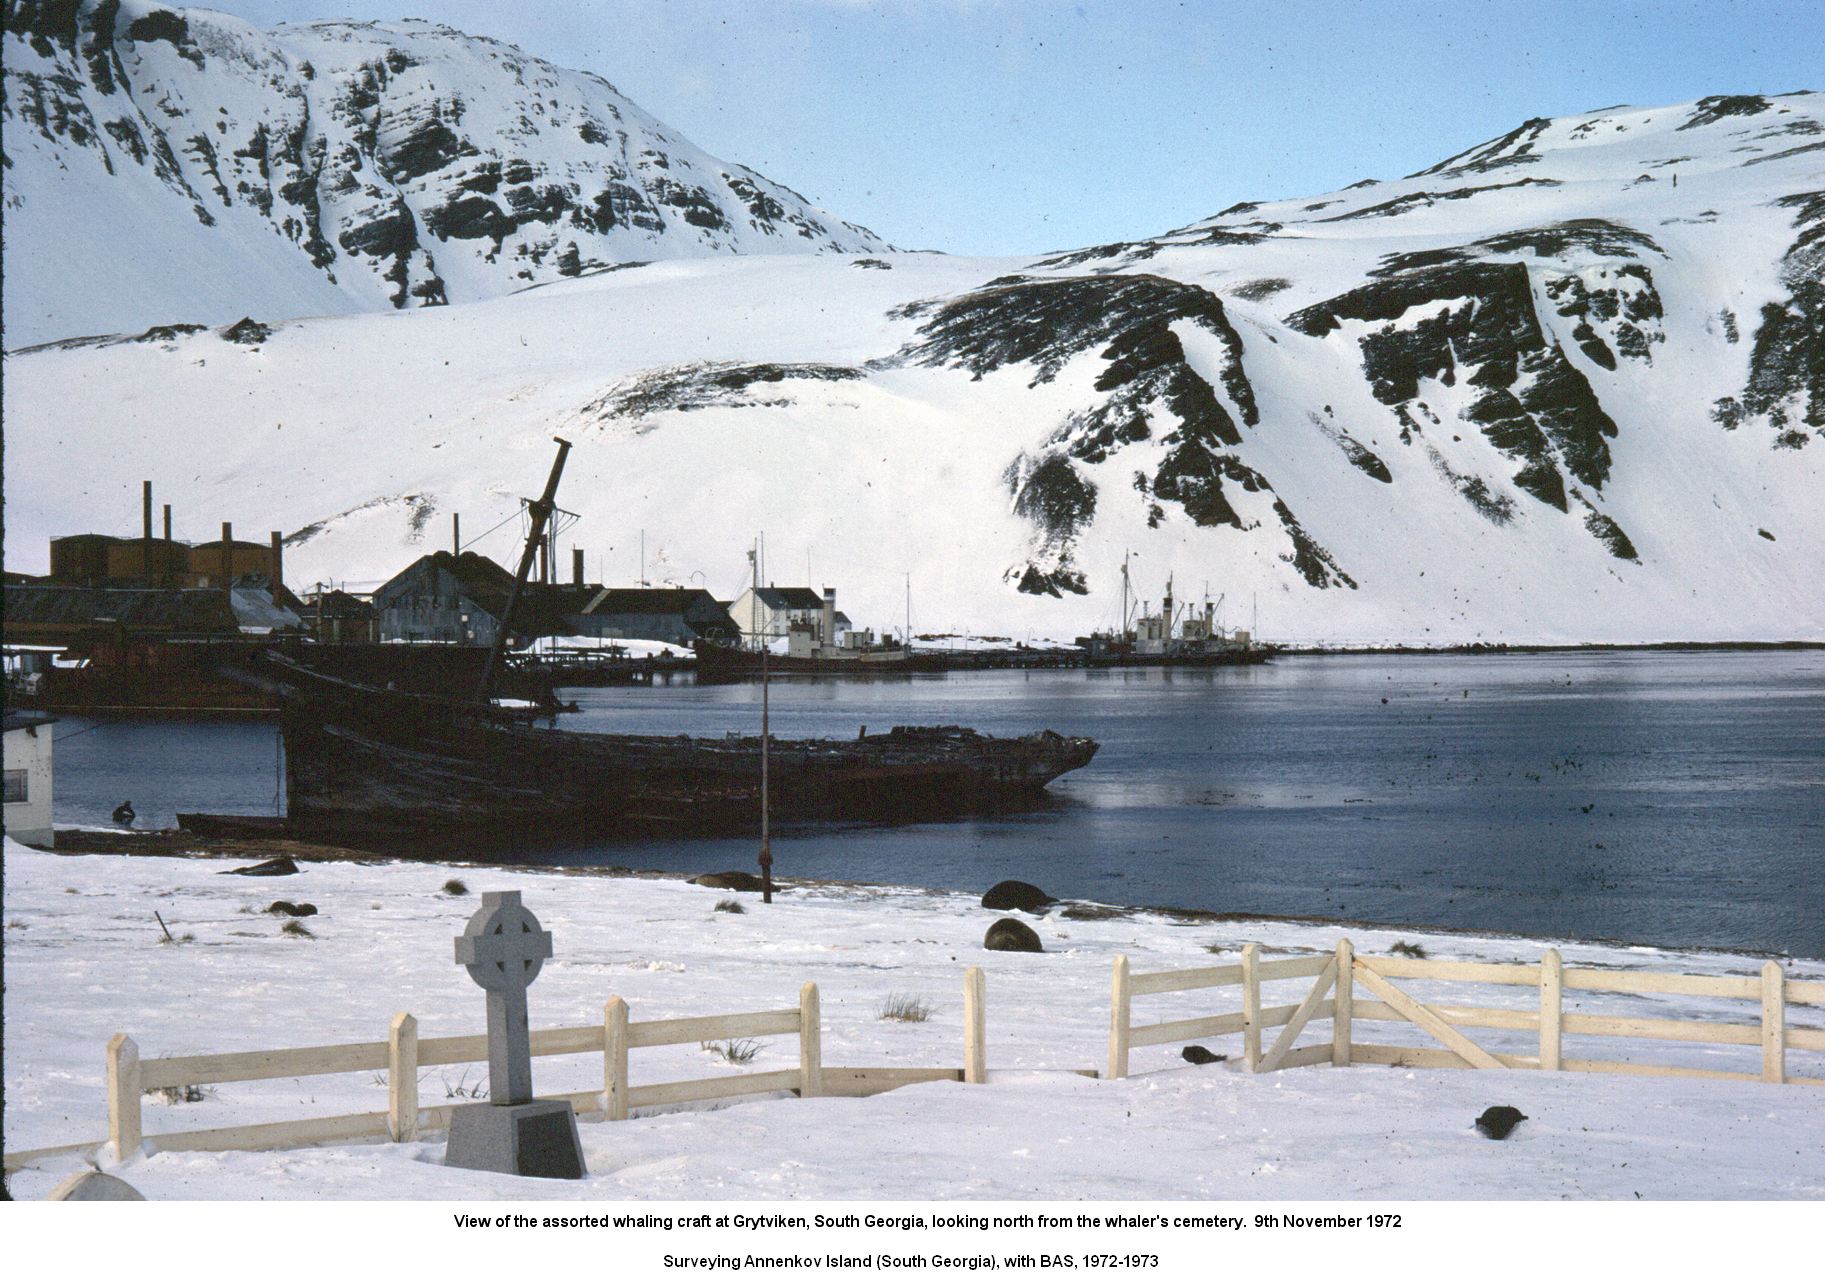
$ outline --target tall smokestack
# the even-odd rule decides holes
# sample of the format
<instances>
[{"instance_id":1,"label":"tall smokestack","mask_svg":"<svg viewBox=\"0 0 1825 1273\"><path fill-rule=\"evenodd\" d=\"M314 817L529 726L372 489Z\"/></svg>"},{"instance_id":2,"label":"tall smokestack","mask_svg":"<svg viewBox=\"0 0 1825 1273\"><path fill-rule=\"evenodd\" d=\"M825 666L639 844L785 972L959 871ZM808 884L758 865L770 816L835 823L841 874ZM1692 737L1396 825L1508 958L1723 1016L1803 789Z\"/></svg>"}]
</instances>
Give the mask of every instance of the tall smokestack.
<instances>
[{"instance_id":1,"label":"tall smokestack","mask_svg":"<svg viewBox=\"0 0 1825 1273\"><path fill-rule=\"evenodd\" d=\"M152 484L150 480L144 480L142 486L143 522L142 557L143 582L149 585L152 581L152 555L153 505Z\"/></svg>"},{"instance_id":2,"label":"tall smokestack","mask_svg":"<svg viewBox=\"0 0 1825 1273\"><path fill-rule=\"evenodd\" d=\"M460 557L461 551L460 514L452 512L452 552L454 557Z\"/></svg>"},{"instance_id":3,"label":"tall smokestack","mask_svg":"<svg viewBox=\"0 0 1825 1273\"><path fill-rule=\"evenodd\" d=\"M271 532L270 541L271 546L270 585L271 598L276 608L281 604L282 580L282 534L276 530Z\"/></svg>"},{"instance_id":4,"label":"tall smokestack","mask_svg":"<svg viewBox=\"0 0 1825 1273\"><path fill-rule=\"evenodd\" d=\"M580 547L573 547L573 586L580 593L584 588L584 577L585 573L584 560L584 550Z\"/></svg>"},{"instance_id":5,"label":"tall smokestack","mask_svg":"<svg viewBox=\"0 0 1825 1273\"><path fill-rule=\"evenodd\" d=\"M221 558L223 574L223 587L225 594L232 600L233 571L232 564L232 524L226 521L222 523L221 538Z\"/></svg>"},{"instance_id":6,"label":"tall smokestack","mask_svg":"<svg viewBox=\"0 0 1825 1273\"><path fill-rule=\"evenodd\" d=\"M836 644L835 621L836 605L834 588L825 588L823 594L822 619L822 638L825 645L832 646Z\"/></svg>"},{"instance_id":7,"label":"tall smokestack","mask_svg":"<svg viewBox=\"0 0 1825 1273\"><path fill-rule=\"evenodd\" d=\"M164 504L163 512L164 541L169 544L173 539L172 531L172 505Z\"/></svg>"}]
</instances>

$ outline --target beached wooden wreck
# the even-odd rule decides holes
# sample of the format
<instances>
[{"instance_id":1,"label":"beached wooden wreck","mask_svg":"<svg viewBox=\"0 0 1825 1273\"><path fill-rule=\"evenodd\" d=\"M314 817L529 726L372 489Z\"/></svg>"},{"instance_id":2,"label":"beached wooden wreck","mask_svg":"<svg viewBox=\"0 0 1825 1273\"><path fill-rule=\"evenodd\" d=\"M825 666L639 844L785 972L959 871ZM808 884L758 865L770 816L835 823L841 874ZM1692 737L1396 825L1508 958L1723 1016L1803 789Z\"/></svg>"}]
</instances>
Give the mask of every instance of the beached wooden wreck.
<instances>
[{"instance_id":1,"label":"beached wooden wreck","mask_svg":"<svg viewBox=\"0 0 1825 1273\"><path fill-rule=\"evenodd\" d=\"M762 798L761 739L595 734L528 725L490 705L380 689L328 676L274 655L270 670L285 699L282 717L289 827L296 834L360 841L383 837L533 842L635 838L744 829L759 824ZM897 727L848 740L769 738L768 794L774 823L813 820L895 821L950 817L1018 808L1036 800L1050 781L1091 761L1099 744L1046 731L1003 740L964 727Z\"/></svg>"}]
</instances>

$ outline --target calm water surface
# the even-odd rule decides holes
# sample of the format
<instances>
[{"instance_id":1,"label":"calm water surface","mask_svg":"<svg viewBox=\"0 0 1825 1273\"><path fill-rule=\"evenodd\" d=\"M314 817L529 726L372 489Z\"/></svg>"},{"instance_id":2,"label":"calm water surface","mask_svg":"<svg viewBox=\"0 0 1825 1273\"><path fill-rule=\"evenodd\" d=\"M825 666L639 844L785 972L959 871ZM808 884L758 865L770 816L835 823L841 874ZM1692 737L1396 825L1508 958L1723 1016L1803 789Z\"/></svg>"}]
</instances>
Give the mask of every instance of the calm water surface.
<instances>
[{"instance_id":1,"label":"calm water surface","mask_svg":"<svg viewBox=\"0 0 1825 1273\"><path fill-rule=\"evenodd\" d=\"M978 890L1008 876L1031 880L1060 897L1682 945L1719 945L1825 957L1825 652L1288 658L1260 668L982 673L907 681L776 682L771 692L775 736L851 736L901 723L962 723L1003 735L1045 728L1097 737L1103 749L1091 766L1056 782L1044 808L1004 818L918 826L789 828L775 838L778 872ZM67 719L58 726L58 821L100 824L120 798L132 798L144 825L169 825L177 808L257 813L274 810L275 731L270 723L104 722ZM561 721L564 729L691 734L758 733L760 687L688 684L575 690L585 710ZM753 869L754 840L693 840L629 846L577 845L571 857L670 870Z\"/></svg>"}]
</instances>

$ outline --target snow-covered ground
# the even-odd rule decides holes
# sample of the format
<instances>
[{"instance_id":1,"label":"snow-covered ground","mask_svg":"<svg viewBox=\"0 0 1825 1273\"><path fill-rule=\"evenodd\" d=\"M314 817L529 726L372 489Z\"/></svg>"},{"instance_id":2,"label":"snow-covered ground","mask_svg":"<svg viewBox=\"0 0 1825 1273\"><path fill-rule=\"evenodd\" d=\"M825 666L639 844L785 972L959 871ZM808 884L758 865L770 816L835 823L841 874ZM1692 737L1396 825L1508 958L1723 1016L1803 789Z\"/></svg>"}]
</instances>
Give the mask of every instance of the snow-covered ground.
<instances>
[{"instance_id":1,"label":"snow-covered ground","mask_svg":"<svg viewBox=\"0 0 1825 1273\"><path fill-rule=\"evenodd\" d=\"M383 1039L392 1013L414 1012L423 1038L481 1031L484 997L452 962L452 941L484 890L515 888L554 935L556 952L530 993L534 1028L600 1023L603 1002L619 993L639 1019L792 1007L804 980L821 986L826 1066L960 1066L963 970L986 969L989 1084L929 1083L865 1100L769 1098L645 1113L624 1124L583 1123L589 1177L581 1182L536 1181L443 1169L441 1139L258 1153L153 1153L114 1168L149 1197L171 1199L1106 1199L1825 1198L1825 1088L1662 1078L1321 1066L1250 1077L1232 1061L1192 1068L1173 1045L1135 1051L1130 1080L1108 1083L1071 1072L1103 1066L1111 959L1125 952L1138 972L1231 959L1251 939L1269 953L1328 950L1345 934L1374 954L1403 937L1444 958L1537 961L1541 943L1497 936L1382 931L1288 922L1191 920L1153 914L1033 919L1047 954L985 952L980 936L995 916L967 895L836 884L795 885L769 907L741 894L742 914L715 910L730 894L674 880L413 864L305 863L296 877L259 878L222 874L234 861L45 855L5 843L5 1139L8 1150L104 1138L104 1044L122 1030L150 1057ZM198 1103L146 1102L146 1133L384 1109L384 1076L353 1074L205 1087ZM1750 974L1758 956L1564 945L1568 965ZM1568 1038L1566 1053L1754 1071L1755 1048ZM1752 1003L1567 994L1567 1009L1753 1022ZM634 1084L731 1073L729 1064L689 1046L635 1052ZM1135 1024L1233 1009L1234 989L1136 999ZM541 1092L599 1086L601 1057L587 1054L536 1063ZM421 1075L423 1103L442 1104L487 1083L485 1066L454 1066ZM1406 984L1426 1000L1526 1006L1526 988ZM81 1162L45 1160L10 1176L14 1197L41 1197ZM1471 1121L1490 1104L1517 1105L1529 1118L1507 1142L1484 1141ZM282 936L273 900L315 903L309 938ZM791 1067L797 1048L790 1037L763 1040L756 1068ZM897 993L931 1008L923 1023L881 1019L886 999ZM1358 1041L1418 1040L1405 1027L1358 1021ZM1789 1051L1790 1073L1825 1075L1825 1056ZM1531 1036L1478 1032L1486 1046L1526 1053ZM1266 985L1267 1003L1296 1001L1305 982ZM1791 960L1789 977L1825 978L1825 962ZM1790 1025L1825 1025L1825 1009L1792 1007ZM1220 1053L1240 1050L1233 1036L1208 1041ZM161 944L156 909L178 940Z\"/></svg>"}]
</instances>

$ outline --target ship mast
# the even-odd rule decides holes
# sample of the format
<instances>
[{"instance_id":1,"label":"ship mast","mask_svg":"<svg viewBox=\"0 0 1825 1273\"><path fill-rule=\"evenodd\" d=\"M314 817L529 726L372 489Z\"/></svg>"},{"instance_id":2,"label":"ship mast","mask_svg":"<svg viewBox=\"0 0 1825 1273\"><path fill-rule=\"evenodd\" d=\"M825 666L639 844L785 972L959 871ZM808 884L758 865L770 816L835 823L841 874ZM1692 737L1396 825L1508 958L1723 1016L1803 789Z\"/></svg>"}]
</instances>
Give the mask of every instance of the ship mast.
<instances>
[{"instance_id":1,"label":"ship mast","mask_svg":"<svg viewBox=\"0 0 1825 1273\"><path fill-rule=\"evenodd\" d=\"M526 540L505 609L500 618L477 696L483 706L491 703L494 680L503 661L505 646L510 637L515 613L536 556L543 544L546 526L555 509L555 496L571 443L561 438L553 438L559 448L542 495L527 508L531 519Z\"/></svg>"},{"instance_id":2,"label":"ship mast","mask_svg":"<svg viewBox=\"0 0 1825 1273\"><path fill-rule=\"evenodd\" d=\"M1126 641L1129 627L1129 563L1130 553L1125 551L1121 574L1122 582L1122 596L1118 630L1116 637L1118 642Z\"/></svg>"},{"instance_id":3,"label":"ship mast","mask_svg":"<svg viewBox=\"0 0 1825 1273\"><path fill-rule=\"evenodd\" d=\"M758 859L762 877L762 902L768 904L772 901L772 856L770 842L769 742L770 738L769 643L767 633L759 632L762 678L761 793L761 843ZM759 612L760 565L758 548L750 553L753 575L752 593L755 602L754 611ZM753 623L758 632L759 626L757 617Z\"/></svg>"}]
</instances>

